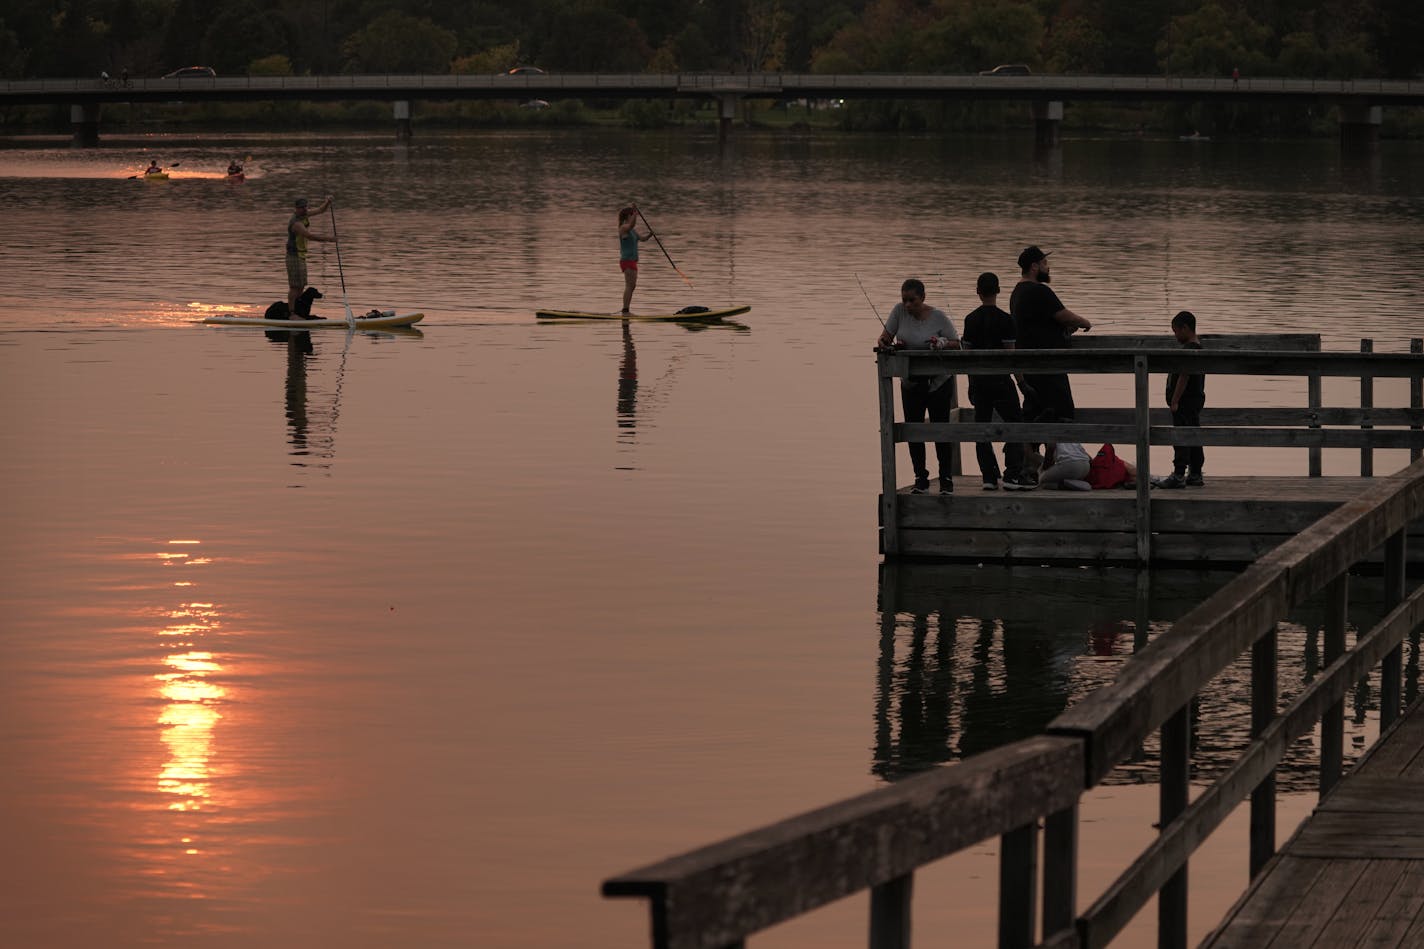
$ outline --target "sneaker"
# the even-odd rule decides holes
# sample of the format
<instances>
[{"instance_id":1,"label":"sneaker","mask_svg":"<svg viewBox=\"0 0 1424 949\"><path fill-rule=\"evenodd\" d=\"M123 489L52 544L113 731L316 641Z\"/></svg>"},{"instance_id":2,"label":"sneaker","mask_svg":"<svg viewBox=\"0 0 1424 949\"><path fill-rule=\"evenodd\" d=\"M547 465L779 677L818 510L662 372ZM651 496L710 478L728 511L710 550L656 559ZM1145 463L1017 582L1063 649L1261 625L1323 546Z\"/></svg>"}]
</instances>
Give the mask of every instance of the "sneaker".
<instances>
[{"instance_id":1,"label":"sneaker","mask_svg":"<svg viewBox=\"0 0 1424 949\"><path fill-rule=\"evenodd\" d=\"M1191 487L1200 487L1204 486L1204 481L1200 472L1195 473L1189 473L1185 481L1186 486Z\"/></svg>"},{"instance_id":2,"label":"sneaker","mask_svg":"<svg viewBox=\"0 0 1424 949\"><path fill-rule=\"evenodd\" d=\"M1038 486L1037 479L1031 475L1014 475L1003 478L1003 486L1005 490L1033 490Z\"/></svg>"},{"instance_id":3,"label":"sneaker","mask_svg":"<svg viewBox=\"0 0 1424 949\"><path fill-rule=\"evenodd\" d=\"M919 494L923 494L928 492L929 486L928 476L917 476L910 493Z\"/></svg>"},{"instance_id":4,"label":"sneaker","mask_svg":"<svg viewBox=\"0 0 1424 949\"><path fill-rule=\"evenodd\" d=\"M1181 475L1174 473L1156 482L1156 487L1167 489L1180 489L1185 488L1187 483Z\"/></svg>"},{"instance_id":5,"label":"sneaker","mask_svg":"<svg viewBox=\"0 0 1424 949\"><path fill-rule=\"evenodd\" d=\"M993 491L999 489L999 481L996 479L992 480L984 480L981 488L986 491Z\"/></svg>"},{"instance_id":6,"label":"sneaker","mask_svg":"<svg viewBox=\"0 0 1424 949\"><path fill-rule=\"evenodd\" d=\"M947 494L952 493L954 487L952 478L941 476L939 479L939 490L941 494Z\"/></svg>"}]
</instances>

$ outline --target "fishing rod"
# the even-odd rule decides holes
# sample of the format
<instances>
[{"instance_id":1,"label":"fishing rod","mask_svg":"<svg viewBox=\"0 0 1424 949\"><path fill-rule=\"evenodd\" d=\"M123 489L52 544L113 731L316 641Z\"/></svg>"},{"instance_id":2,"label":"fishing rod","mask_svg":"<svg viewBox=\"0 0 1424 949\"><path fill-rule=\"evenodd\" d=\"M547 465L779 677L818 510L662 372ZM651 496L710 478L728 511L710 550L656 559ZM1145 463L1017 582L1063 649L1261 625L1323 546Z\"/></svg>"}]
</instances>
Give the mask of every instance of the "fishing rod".
<instances>
[{"instance_id":1,"label":"fishing rod","mask_svg":"<svg viewBox=\"0 0 1424 949\"><path fill-rule=\"evenodd\" d=\"M880 316L878 310L870 297L857 273L852 273L872 310L875 314L882 327L884 333L888 336L890 335L888 327Z\"/></svg>"},{"instance_id":2,"label":"fishing rod","mask_svg":"<svg viewBox=\"0 0 1424 949\"><path fill-rule=\"evenodd\" d=\"M677 274L686 282L689 287L693 286L692 280L677 266L656 234L640 208L635 203L632 206L638 216L648 228L650 236L654 239Z\"/></svg>"}]
</instances>

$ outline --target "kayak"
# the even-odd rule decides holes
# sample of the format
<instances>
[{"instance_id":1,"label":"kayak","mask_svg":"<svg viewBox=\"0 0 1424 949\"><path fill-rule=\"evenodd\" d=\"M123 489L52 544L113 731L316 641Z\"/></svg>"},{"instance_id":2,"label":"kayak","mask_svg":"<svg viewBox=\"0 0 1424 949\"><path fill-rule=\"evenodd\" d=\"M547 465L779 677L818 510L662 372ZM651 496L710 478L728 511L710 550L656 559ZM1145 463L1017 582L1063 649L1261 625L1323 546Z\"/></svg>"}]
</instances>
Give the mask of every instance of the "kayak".
<instances>
[{"instance_id":1,"label":"kayak","mask_svg":"<svg viewBox=\"0 0 1424 949\"><path fill-rule=\"evenodd\" d=\"M346 328L350 325L345 318L325 318L274 320L261 317L250 317L229 315L208 316L200 321L205 324L232 326L254 326L269 329L302 331L327 328ZM422 320L425 314L418 312L402 314L388 309L379 316L357 316L354 321L355 329L400 327L409 326Z\"/></svg>"},{"instance_id":2,"label":"kayak","mask_svg":"<svg viewBox=\"0 0 1424 949\"><path fill-rule=\"evenodd\" d=\"M142 176L144 181L154 181L169 180L169 174L165 172L159 172L157 173L146 173Z\"/></svg>"},{"instance_id":3,"label":"kayak","mask_svg":"<svg viewBox=\"0 0 1424 949\"><path fill-rule=\"evenodd\" d=\"M239 183L245 181L245 173L240 172L236 174L227 174L225 177L228 182L235 182Z\"/></svg>"},{"instance_id":4,"label":"kayak","mask_svg":"<svg viewBox=\"0 0 1424 949\"><path fill-rule=\"evenodd\" d=\"M728 317L746 313L752 308L748 305L743 305L716 309L708 309L695 312L663 313L639 313L631 314L576 311L542 310L536 311L536 317L546 319L591 319L614 320L691 322L713 322Z\"/></svg>"}]
</instances>

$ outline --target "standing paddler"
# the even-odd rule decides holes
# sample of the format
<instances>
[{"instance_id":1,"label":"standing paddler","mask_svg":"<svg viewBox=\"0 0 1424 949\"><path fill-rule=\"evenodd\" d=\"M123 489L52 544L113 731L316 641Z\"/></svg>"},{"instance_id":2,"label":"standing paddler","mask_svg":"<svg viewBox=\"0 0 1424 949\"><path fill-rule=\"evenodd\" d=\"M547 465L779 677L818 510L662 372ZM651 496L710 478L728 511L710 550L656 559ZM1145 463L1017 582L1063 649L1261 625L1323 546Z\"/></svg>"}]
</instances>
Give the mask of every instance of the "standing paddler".
<instances>
[{"instance_id":1,"label":"standing paddler","mask_svg":"<svg viewBox=\"0 0 1424 949\"><path fill-rule=\"evenodd\" d=\"M308 284L307 251L308 241L331 242L334 237L314 233L309 228L311 214L320 215L330 207L333 197L329 195L313 210L309 210L307 198L295 199L293 212L287 224L286 251L286 265L288 284L288 307L290 313L295 313L298 299Z\"/></svg>"},{"instance_id":2,"label":"standing paddler","mask_svg":"<svg viewBox=\"0 0 1424 949\"><path fill-rule=\"evenodd\" d=\"M619 250L620 254L619 265L624 277L625 284L621 314L629 316L632 296L637 284L639 251L638 244L649 239L652 235L639 233L635 227L638 214L636 207L631 205L620 209L618 216Z\"/></svg>"}]
</instances>

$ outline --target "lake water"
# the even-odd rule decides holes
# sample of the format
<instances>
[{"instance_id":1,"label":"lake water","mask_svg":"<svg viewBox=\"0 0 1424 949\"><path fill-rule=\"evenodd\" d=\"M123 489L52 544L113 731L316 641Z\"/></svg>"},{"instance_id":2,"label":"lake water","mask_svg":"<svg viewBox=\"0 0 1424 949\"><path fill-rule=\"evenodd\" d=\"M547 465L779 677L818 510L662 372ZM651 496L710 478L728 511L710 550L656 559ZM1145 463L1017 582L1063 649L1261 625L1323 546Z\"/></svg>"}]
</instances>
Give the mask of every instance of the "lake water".
<instances>
[{"instance_id":1,"label":"lake water","mask_svg":"<svg viewBox=\"0 0 1424 949\"><path fill-rule=\"evenodd\" d=\"M1132 572L975 566L909 568L886 586L876 552L877 422L871 345L885 315L906 275L925 278L933 302L962 318L982 269L1008 279L1023 244L1054 250L1054 287L1106 332L1163 332L1176 309L1195 310L1204 331L1319 331L1330 348L1401 350L1424 331L1424 290L1416 279L1424 146L1386 143L1374 157L1343 159L1334 143L1244 144L1077 140L1041 155L1023 140L735 133L728 145L688 133L482 132L394 142L383 135L110 139L90 151L43 139L0 142L3 388L0 616L0 945L21 947L630 946L646 940L645 908L597 896L602 878L1026 734L1113 674L1134 646L1229 578L1220 574L1159 576L1143 600ZM284 295L283 226L293 197L334 194L341 257L319 244L310 266L327 315L373 307L424 310L420 333L267 337L257 330L194 325L205 313L258 311ZM732 326L537 324L536 307L617 309L616 208L636 199L693 288L647 242L635 310L747 303L754 309ZM1083 899L1092 898L1150 836L1156 794L1149 758L1085 800ZM987 846L930 870L917 884L916 924L931 942L948 926L991 942L994 865ZM1193 865L1194 931L1212 926L1245 881L1245 833L1227 827ZM865 900L850 900L757 941L782 946L861 945ZM1201 767L1209 771L1245 710L1231 672L1203 698ZM1303 403L1303 387L1268 379L1210 380L1208 404ZM1283 636L1283 692L1298 690L1317 658L1310 609ZM1304 452L1217 452L1211 471L1303 473ZM1309 810L1309 747L1287 771L1283 825ZM1123 404L1122 379L1079 387L1079 404ZM1371 729L1368 689L1349 704L1352 740ZM176 167L169 182L130 180L151 158ZM1327 452L1326 473L1352 471L1358 454ZM248 159L246 184L220 180L230 158ZM1359 390L1337 383L1324 401L1348 406ZM1402 390L1380 384L1376 404L1400 404ZM1397 469L1402 454L1379 453L1377 471ZM1123 942L1150 942L1150 919Z\"/></svg>"}]
</instances>

